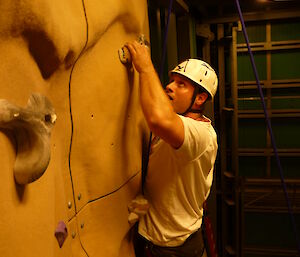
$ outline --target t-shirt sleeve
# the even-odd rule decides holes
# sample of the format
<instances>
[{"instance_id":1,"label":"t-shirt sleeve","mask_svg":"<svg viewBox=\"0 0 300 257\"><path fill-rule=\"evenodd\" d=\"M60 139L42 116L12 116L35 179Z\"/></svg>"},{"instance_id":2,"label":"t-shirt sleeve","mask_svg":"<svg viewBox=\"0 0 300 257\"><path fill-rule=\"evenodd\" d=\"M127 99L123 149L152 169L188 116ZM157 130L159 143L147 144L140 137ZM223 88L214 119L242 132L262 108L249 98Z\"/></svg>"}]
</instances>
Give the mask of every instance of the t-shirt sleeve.
<instances>
[{"instance_id":1,"label":"t-shirt sleeve","mask_svg":"<svg viewBox=\"0 0 300 257\"><path fill-rule=\"evenodd\" d=\"M182 120L184 127L184 141L180 148L174 151L176 158L178 158L182 161L191 161L196 159L200 157L206 150L209 147L213 144L213 140L210 129L209 130L210 125L206 122L202 122L194 120L190 118L185 117L178 115Z\"/></svg>"}]
</instances>

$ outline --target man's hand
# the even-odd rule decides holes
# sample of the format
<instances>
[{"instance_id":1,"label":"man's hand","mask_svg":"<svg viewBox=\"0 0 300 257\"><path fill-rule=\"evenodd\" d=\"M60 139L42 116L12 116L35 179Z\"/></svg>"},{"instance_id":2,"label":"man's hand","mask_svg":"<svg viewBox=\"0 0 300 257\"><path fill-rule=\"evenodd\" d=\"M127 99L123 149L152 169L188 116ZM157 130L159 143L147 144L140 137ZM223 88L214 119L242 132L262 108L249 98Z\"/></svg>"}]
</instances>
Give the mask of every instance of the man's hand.
<instances>
[{"instance_id":1,"label":"man's hand","mask_svg":"<svg viewBox=\"0 0 300 257\"><path fill-rule=\"evenodd\" d=\"M149 49L143 44L134 41L134 42L125 44L131 55L132 61L135 68L139 74L140 96L141 104L144 115L150 130L157 136L176 149L182 145L184 138L184 129L183 124L179 116L175 113L170 100L164 91L158 76L151 60Z\"/></svg>"},{"instance_id":2,"label":"man's hand","mask_svg":"<svg viewBox=\"0 0 300 257\"><path fill-rule=\"evenodd\" d=\"M128 49L131 55L132 59L132 61L136 70L140 73L144 73L151 72L155 71L151 58L149 48L144 44L139 43L136 41L132 41L134 42L126 43L125 45Z\"/></svg>"}]
</instances>

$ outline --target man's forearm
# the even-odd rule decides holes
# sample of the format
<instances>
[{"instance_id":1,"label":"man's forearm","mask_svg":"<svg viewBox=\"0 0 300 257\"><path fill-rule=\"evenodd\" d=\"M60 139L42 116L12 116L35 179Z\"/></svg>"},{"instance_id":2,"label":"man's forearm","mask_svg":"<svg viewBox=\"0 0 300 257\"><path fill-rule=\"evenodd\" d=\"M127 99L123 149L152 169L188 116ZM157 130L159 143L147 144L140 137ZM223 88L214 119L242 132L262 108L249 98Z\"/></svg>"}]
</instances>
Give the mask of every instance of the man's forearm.
<instances>
[{"instance_id":1,"label":"man's forearm","mask_svg":"<svg viewBox=\"0 0 300 257\"><path fill-rule=\"evenodd\" d=\"M166 122L175 114L172 106L166 94L163 89L157 74L154 68L151 70L146 72L142 72L139 74L140 90L140 97L142 109L147 122L150 128L154 126L158 126L162 123Z\"/></svg>"},{"instance_id":2,"label":"man's forearm","mask_svg":"<svg viewBox=\"0 0 300 257\"><path fill-rule=\"evenodd\" d=\"M134 66L139 74L140 94L140 99L143 112L146 120L151 131L173 147L177 148L182 144L184 137L184 128L181 120L175 112L171 103L168 97L164 91L157 74L153 66L148 48L134 41L134 42L126 44L130 52Z\"/></svg>"}]
</instances>

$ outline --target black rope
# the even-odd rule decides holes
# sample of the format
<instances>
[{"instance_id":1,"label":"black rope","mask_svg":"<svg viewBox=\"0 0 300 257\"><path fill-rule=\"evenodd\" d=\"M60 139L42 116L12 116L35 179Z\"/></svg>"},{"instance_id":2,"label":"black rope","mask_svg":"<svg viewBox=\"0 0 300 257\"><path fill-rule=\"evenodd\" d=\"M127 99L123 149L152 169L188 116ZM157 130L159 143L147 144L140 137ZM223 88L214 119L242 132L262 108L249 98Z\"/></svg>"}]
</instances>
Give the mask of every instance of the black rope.
<instances>
[{"instance_id":1,"label":"black rope","mask_svg":"<svg viewBox=\"0 0 300 257\"><path fill-rule=\"evenodd\" d=\"M171 12L172 10L173 0L170 0L168 10L167 23L165 29L163 47L163 51L161 61L160 72L159 76L161 81L162 81L163 70L165 59L166 54L167 40L169 24ZM149 157L151 149L152 133L153 132L150 132L149 139L147 154L145 160L145 165L142 165L142 193L144 196L144 191L146 176L147 176Z\"/></svg>"}]
</instances>

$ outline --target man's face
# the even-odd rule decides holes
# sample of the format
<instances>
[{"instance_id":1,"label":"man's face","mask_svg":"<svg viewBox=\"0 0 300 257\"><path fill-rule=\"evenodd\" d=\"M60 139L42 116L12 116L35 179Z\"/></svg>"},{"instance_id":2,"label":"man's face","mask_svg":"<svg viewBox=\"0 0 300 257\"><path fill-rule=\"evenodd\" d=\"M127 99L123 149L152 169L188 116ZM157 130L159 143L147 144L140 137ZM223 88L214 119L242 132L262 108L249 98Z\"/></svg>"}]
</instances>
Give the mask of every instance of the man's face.
<instances>
[{"instance_id":1,"label":"man's face","mask_svg":"<svg viewBox=\"0 0 300 257\"><path fill-rule=\"evenodd\" d=\"M181 76L176 74L172 74L170 78L170 83L166 86L165 91L171 101L171 103L176 113L184 113L187 109L190 106L194 90L194 86L192 85L190 81Z\"/></svg>"}]
</instances>

